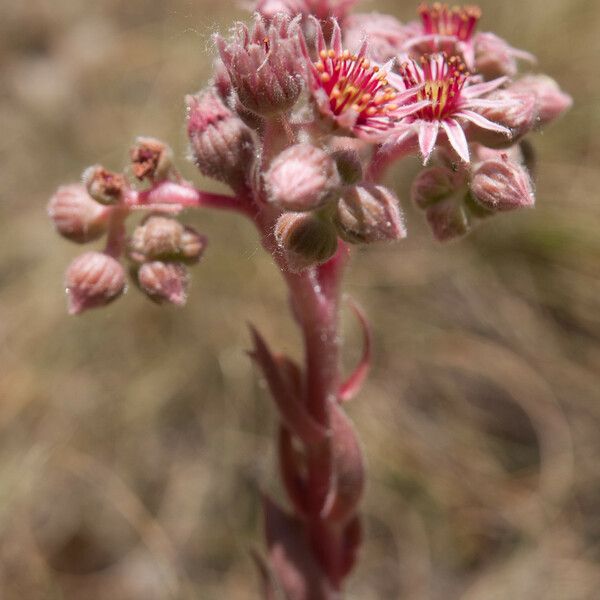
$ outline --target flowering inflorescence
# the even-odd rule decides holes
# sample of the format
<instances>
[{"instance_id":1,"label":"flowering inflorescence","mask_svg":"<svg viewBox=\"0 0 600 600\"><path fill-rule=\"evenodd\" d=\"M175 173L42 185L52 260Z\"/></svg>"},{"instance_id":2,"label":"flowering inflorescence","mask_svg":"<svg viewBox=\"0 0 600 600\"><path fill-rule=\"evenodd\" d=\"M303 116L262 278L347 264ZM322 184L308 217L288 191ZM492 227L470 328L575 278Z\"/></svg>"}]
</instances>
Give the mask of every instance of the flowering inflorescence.
<instances>
[{"instance_id":1,"label":"flowering inflorescence","mask_svg":"<svg viewBox=\"0 0 600 600\"><path fill-rule=\"evenodd\" d=\"M339 308L339 279L350 245L400 240L408 234L398 196L380 182L385 172L407 156L420 154L424 166L412 182L411 197L440 242L466 234L475 224L495 214L534 205L534 185L527 166L532 160L521 138L561 116L572 101L549 76L529 74L517 78L518 59L533 59L491 33L477 32L482 11L472 6L450 8L442 3L420 4L418 20L405 24L386 14L348 14L354 0L259 0L252 28L238 23L229 38L214 36L219 55L210 84L186 100L190 158L202 174L230 187L233 195L197 191L174 167L171 148L152 138L139 138L130 153L128 168L115 173L97 165L85 170L83 183L60 187L49 203L49 213L59 233L77 244L91 243L106 235L104 248L77 256L67 271L66 284L72 314L110 303L126 291L126 259L135 285L154 301L182 305L187 298L188 267L201 259L207 238L174 218L185 208L209 206L239 212L256 223L263 244L284 273L291 290L294 313L305 334L307 360L306 373L290 359L273 354L255 331L253 356L263 371L281 415L280 449L283 479L297 516L291 517L267 500L265 506L272 572L287 598L330 598L352 567L361 538L357 507L364 480L363 461L354 431L337 404L353 395L365 377L371 339L362 312L355 310L365 330L365 352L360 365L345 384L338 384L336 318ZM141 211L147 214L130 233L126 230L127 218ZM297 545L291 554L276 552L283 538ZM301 565L288 562L299 552Z\"/></svg>"}]
</instances>

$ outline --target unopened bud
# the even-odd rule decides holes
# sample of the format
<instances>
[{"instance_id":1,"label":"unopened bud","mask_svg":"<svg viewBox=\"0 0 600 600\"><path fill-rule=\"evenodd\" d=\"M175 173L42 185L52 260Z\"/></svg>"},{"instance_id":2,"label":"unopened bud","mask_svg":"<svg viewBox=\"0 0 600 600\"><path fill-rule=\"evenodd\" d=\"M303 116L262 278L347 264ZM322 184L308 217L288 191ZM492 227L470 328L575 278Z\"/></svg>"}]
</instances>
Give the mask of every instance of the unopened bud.
<instances>
[{"instance_id":1,"label":"unopened bud","mask_svg":"<svg viewBox=\"0 0 600 600\"><path fill-rule=\"evenodd\" d=\"M289 17L308 12L308 5L302 0L259 0L256 5L256 11L268 21L272 20L279 14L284 14Z\"/></svg>"},{"instance_id":2,"label":"unopened bud","mask_svg":"<svg viewBox=\"0 0 600 600\"><path fill-rule=\"evenodd\" d=\"M285 150L274 159L268 171L265 175L265 184L269 201L278 205L285 210L296 211L304 211L316 209L335 199L339 195L340 180L334 160L324 151L310 144L297 144Z\"/></svg>"},{"instance_id":3,"label":"unopened bud","mask_svg":"<svg viewBox=\"0 0 600 600\"><path fill-rule=\"evenodd\" d=\"M222 60L229 73L232 85L244 107L262 116L271 116L290 110L298 99L304 84L302 72L303 64L300 58L298 35L298 23L283 14L276 15L270 23L257 13L252 32L243 24L238 24L232 40L228 42L220 36L214 36Z\"/></svg>"},{"instance_id":4,"label":"unopened bud","mask_svg":"<svg viewBox=\"0 0 600 600\"><path fill-rule=\"evenodd\" d=\"M121 295L125 289L125 273L121 264L113 258L101 252L86 252L75 259L68 268L65 277L65 283L68 296L68 308L70 314L78 314L88 309L106 305Z\"/></svg>"},{"instance_id":5,"label":"unopened bud","mask_svg":"<svg viewBox=\"0 0 600 600\"><path fill-rule=\"evenodd\" d=\"M160 259L165 260L178 260L193 263L199 260L206 246L206 238L190 227L186 227L177 220L167 217L155 215L151 215L139 226L135 230L130 241L130 258L137 262Z\"/></svg>"},{"instance_id":6,"label":"unopened bud","mask_svg":"<svg viewBox=\"0 0 600 600\"><path fill-rule=\"evenodd\" d=\"M342 181L346 185L355 185L361 182L363 178L363 173L362 164L358 152L352 149L343 149L334 152L331 156L336 162L338 172Z\"/></svg>"},{"instance_id":7,"label":"unopened bud","mask_svg":"<svg viewBox=\"0 0 600 600\"><path fill-rule=\"evenodd\" d=\"M368 243L399 240L406 237L406 230L398 200L392 192L383 186L367 185L360 185L351 188L347 188L338 203L335 220L340 236L350 243Z\"/></svg>"},{"instance_id":8,"label":"unopened bud","mask_svg":"<svg viewBox=\"0 0 600 600\"><path fill-rule=\"evenodd\" d=\"M59 234L68 239L77 243L86 243L97 239L105 233L110 209L101 206L90 197L83 185L73 184L60 187L50 200L48 206L48 214Z\"/></svg>"},{"instance_id":9,"label":"unopened bud","mask_svg":"<svg viewBox=\"0 0 600 600\"><path fill-rule=\"evenodd\" d=\"M219 59L217 59L214 64L213 76L211 82L215 90L223 102L227 103L232 93L233 89L230 76L223 62Z\"/></svg>"},{"instance_id":10,"label":"unopened bud","mask_svg":"<svg viewBox=\"0 0 600 600\"><path fill-rule=\"evenodd\" d=\"M275 226L274 235L279 246L282 250L290 270L297 272L314 265L324 263L335 254L337 247L337 235L333 223L314 212L290 213L282 213Z\"/></svg>"},{"instance_id":11,"label":"unopened bud","mask_svg":"<svg viewBox=\"0 0 600 600\"><path fill-rule=\"evenodd\" d=\"M167 302L179 306L185 305L187 298L187 289L189 281L189 276L186 266L180 263L155 261L145 263L141 266L138 272L138 283L147 296L155 302L160 303Z\"/></svg>"},{"instance_id":12,"label":"unopened bud","mask_svg":"<svg viewBox=\"0 0 600 600\"><path fill-rule=\"evenodd\" d=\"M404 45L411 37L418 34L411 25L404 25L391 15L375 13L355 13L344 20L344 48L359 48L366 38L369 42L367 50L369 58L381 63L397 56Z\"/></svg>"},{"instance_id":13,"label":"unopened bud","mask_svg":"<svg viewBox=\"0 0 600 600\"><path fill-rule=\"evenodd\" d=\"M127 183L123 175L109 171L99 165L95 165L85 170L83 174L83 182L86 187L89 194L94 200L104 205L111 205L116 204L122 201L127 189Z\"/></svg>"},{"instance_id":14,"label":"unopened bud","mask_svg":"<svg viewBox=\"0 0 600 600\"><path fill-rule=\"evenodd\" d=\"M423 169L414 180L411 187L411 199L419 208L424 209L448 197L461 187L464 178L461 174L457 173L446 167L433 167Z\"/></svg>"},{"instance_id":15,"label":"unopened bud","mask_svg":"<svg viewBox=\"0 0 600 600\"><path fill-rule=\"evenodd\" d=\"M254 157L254 139L251 129L222 102L215 91L210 89L197 95L186 97L187 109L187 128L191 146L192 158L195 164L204 175L220 180L235 188L245 183Z\"/></svg>"},{"instance_id":16,"label":"unopened bud","mask_svg":"<svg viewBox=\"0 0 600 600\"><path fill-rule=\"evenodd\" d=\"M470 228L469 216L466 207L452 199L448 199L427 208L425 214L428 223L436 240L443 242L462 236L469 232Z\"/></svg>"},{"instance_id":17,"label":"unopened bud","mask_svg":"<svg viewBox=\"0 0 600 600\"><path fill-rule=\"evenodd\" d=\"M502 159L485 161L476 168L471 184L471 194L474 200L485 208L494 212L508 211L524 207L533 207L535 200L531 179L526 169L521 165L505 157Z\"/></svg>"},{"instance_id":18,"label":"unopened bud","mask_svg":"<svg viewBox=\"0 0 600 600\"><path fill-rule=\"evenodd\" d=\"M519 93L512 90L501 90L490 95L487 99L506 103L502 107L486 108L481 111L482 115L493 122L510 129L511 133L510 137L502 133L480 128L474 128L472 137L483 145L494 148L507 148L513 145L535 127L538 114L538 109L535 95L528 93Z\"/></svg>"},{"instance_id":19,"label":"unopened bud","mask_svg":"<svg viewBox=\"0 0 600 600\"><path fill-rule=\"evenodd\" d=\"M173 153L170 147L161 141L154 138L144 137L139 137L131 149L130 154L132 165L133 174L140 180L147 179L160 181L167 178L172 168Z\"/></svg>"},{"instance_id":20,"label":"unopened bud","mask_svg":"<svg viewBox=\"0 0 600 600\"><path fill-rule=\"evenodd\" d=\"M512 77L517 73L518 69L517 59L519 59L535 63L535 59L530 53L511 47L506 41L492 33L487 32L485 33L478 33L475 38L475 63L476 71L483 76L487 81L505 75Z\"/></svg>"},{"instance_id":21,"label":"unopened bud","mask_svg":"<svg viewBox=\"0 0 600 600\"><path fill-rule=\"evenodd\" d=\"M510 89L516 92L523 93L530 93L534 94L537 100L538 118L538 125L543 126L558 118L572 106L573 101L571 97L560 89L559 85L550 77L543 75L526 75L511 85Z\"/></svg>"}]
</instances>

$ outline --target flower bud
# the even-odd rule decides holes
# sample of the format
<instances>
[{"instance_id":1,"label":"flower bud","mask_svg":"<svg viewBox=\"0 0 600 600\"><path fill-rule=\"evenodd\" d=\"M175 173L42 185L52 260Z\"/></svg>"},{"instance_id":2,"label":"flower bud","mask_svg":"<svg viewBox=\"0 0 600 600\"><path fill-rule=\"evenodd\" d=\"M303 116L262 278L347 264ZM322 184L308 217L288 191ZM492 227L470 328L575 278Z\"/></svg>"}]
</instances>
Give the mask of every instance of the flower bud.
<instances>
[{"instance_id":1,"label":"flower bud","mask_svg":"<svg viewBox=\"0 0 600 600\"><path fill-rule=\"evenodd\" d=\"M488 130L477 127L472 130L472 138L486 146L494 148L507 148L513 145L535 126L538 113L536 98L532 93L519 93L512 90L503 90L492 93L487 99L506 103L502 107L484 108L480 113L488 119L511 130L512 135L508 137L502 133Z\"/></svg>"},{"instance_id":2,"label":"flower bud","mask_svg":"<svg viewBox=\"0 0 600 600\"><path fill-rule=\"evenodd\" d=\"M130 152L133 174L140 180L148 179L153 180L163 180L167 178L172 168L173 152L169 146L157 139L148 137L138 137Z\"/></svg>"},{"instance_id":3,"label":"flower bud","mask_svg":"<svg viewBox=\"0 0 600 600\"><path fill-rule=\"evenodd\" d=\"M83 185L77 184L73 184L65 186L61 186L48 202L48 215L52 220L58 233L64 237L77 243L86 243L96 240L105 233L110 210L100 205L90 197Z\"/></svg>"},{"instance_id":4,"label":"flower bud","mask_svg":"<svg viewBox=\"0 0 600 600\"><path fill-rule=\"evenodd\" d=\"M258 13L268 21L272 20L279 14L283 14L290 17L300 14L308 13L309 9L305 1L301 0L259 0L257 3L255 8Z\"/></svg>"},{"instance_id":5,"label":"flower bud","mask_svg":"<svg viewBox=\"0 0 600 600\"><path fill-rule=\"evenodd\" d=\"M337 237L335 229L331 222L316 213L310 212L295 213L291 212L282 214L275 225L274 235L279 246L282 250L289 268L295 273L311 266L325 262L335 254L337 247Z\"/></svg>"},{"instance_id":6,"label":"flower bud","mask_svg":"<svg viewBox=\"0 0 600 600\"><path fill-rule=\"evenodd\" d=\"M518 70L517 58L531 62L535 62L535 58L530 53L511 47L506 41L492 33L487 32L485 33L478 33L475 38L475 67L477 72L487 80L491 80L498 77L506 75L510 77L514 76Z\"/></svg>"},{"instance_id":7,"label":"flower bud","mask_svg":"<svg viewBox=\"0 0 600 600\"><path fill-rule=\"evenodd\" d=\"M209 89L197 95L186 97L187 111L187 130L191 145L192 160L204 175L217 179L235 188L244 184L254 157L254 140L252 132L246 124L228 108L222 102L215 91Z\"/></svg>"},{"instance_id":8,"label":"flower bud","mask_svg":"<svg viewBox=\"0 0 600 600\"><path fill-rule=\"evenodd\" d=\"M411 188L411 199L419 208L424 209L448 197L461 187L464 178L462 174L457 173L446 167L430 167L422 170L417 176L413 182Z\"/></svg>"},{"instance_id":9,"label":"flower bud","mask_svg":"<svg viewBox=\"0 0 600 600\"><path fill-rule=\"evenodd\" d=\"M398 200L392 192L385 187L365 184L346 189L342 197L338 202L335 220L340 237L351 243L369 243L385 241L394 241L406 237L406 232L401 211Z\"/></svg>"},{"instance_id":10,"label":"flower bud","mask_svg":"<svg viewBox=\"0 0 600 600\"><path fill-rule=\"evenodd\" d=\"M483 161L475 170L471 184L471 195L476 202L491 211L498 212L512 210L523 207L532 207L535 201L531 179L527 171L524 167L505 156L503 159Z\"/></svg>"},{"instance_id":11,"label":"flower bud","mask_svg":"<svg viewBox=\"0 0 600 600\"><path fill-rule=\"evenodd\" d=\"M111 172L99 165L95 165L90 167L83 172L83 182L86 187L89 194L94 200L104 205L112 205L122 201L127 189L127 184L123 175Z\"/></svg>"},{"instance_id":12,"label":"flower bud","mask_svg":"<svg viewBox=\"0 0 600 600\"><path fill-rule=\"evenodd\" d=\"M467 210L461 203L457 203L454 199L449 199L426 208L425 216L434 236L437 241L444 242L464 235L469 232L470 228L469 216Z\"/></svg>"},{"instance_id":13,"label":"flower bud","mask_svg":"<svg viewBox=\"0 0 600 600\"><path fill-rule=\"evenodd\" d=\"M93 251L84 253L76 258L68 268L65 277L65 283L68 296L68 309L70 314L78 314L88 309L106 305L121 295L125 289L125 273L121 264L113 258L103 253Z\"/></svg>"},{"instance_id":14,"label":"flower bud","mask_svg":"<svg viewBox=\"0 0 600 600\"><path fill-rule=\"evenodd\" d=\"M334 152L331 156L335 161L340 177L344 185L355 185L361 182L363 178L363 169L359 154L354 149L342 149Z\"/></svg>"},{"instance_id":15,"label":"flower bud","mask_svg":"<svg viewBox=\"0 0 600 600\"><path fill-rule=\"evenodd\" d=\"M298 23L283 14L275 15L270 24L257 13L252 33L244 24L238 24L232 41L228 42L218 35L214 37L222 60L229 73L232 85L243 106L255 113L264 116L271 116L290 110L298 99L304 84L298 36Z\"/></svg>"},{"instance_id":16,"label":"flower bud","mask_svg":"<svg viewBox=\"0 0 600 600\"><path fill-rule=\"evenodd\" d=\"M530 93L534 94L537 100L538 118L538 125L543 126L556 119L572 106L573 101L571 97L560 89L559 85L550 77L543 75L526 75L511 85L509 89L515 92L522 93Z\"/></svg>"},{"instance_id":17,"label":"flower bud","mask_svg":"<svg viewBox=\"0 0 600 600\"><path fill-rule=\"evenodd\" d=\"M264 177L268 200L278 205L285 210L296 211L304 211L316 209L335 199L339 193L340 179L335 162L326 152L310 144L297 144L285 150L276 157Z\"/></svg>"},{"instance_id":18,"label":"flower bud","mask_svg":"<svg viewBox=\"0 0 600 600\"><path fill-rule=\"evenodd\" d=\"M130 241L129 255L132 260L139 263L155 259L170 260L179 260L185 262L198 262L206 246L206 238L190 227L186 227L176 220L171 218L157 215L150 215L142 224L135 229Z\"/></svg>"},{"instance_id":19,"label":"flower bud","mask_svg":"<svg viewBox=\"0 0 600 600\"><path fill-rule=\"evenodd\" d=\"M185 305L187 298L187 289L189 281L189 275L185 265L178 263L167 263L160 261L146 262L141 266L138 272L138 282L142 290L150 299L157 303L167 302L179 306Z\"/></svg>"},{"instance_id":20,"label":"flower bud","mask_svg":"<svg viewBox=\"0 0 600 600\"><path fill-rule=\"evenodd\" d=\"M410 25L404 25L391 15L375 13L357 13L349 16L344 22L344 48L359 48L365 39L368 39L368 57L380 63L384 63L398 55L406 42L416 33Z\"/></svg>"},{"instance_id":21,"label":"flower bud","mask_svg":"<svg viewBox=\"0 0 600 600\"><path fill-rule=\"evenodd\" d=\"M213 78L212 76L211 83L221 100L226 104L231 96L233 89L230 76L223 62L219 59L216 59L214 65Z\"/></svg>"}]
</instances>

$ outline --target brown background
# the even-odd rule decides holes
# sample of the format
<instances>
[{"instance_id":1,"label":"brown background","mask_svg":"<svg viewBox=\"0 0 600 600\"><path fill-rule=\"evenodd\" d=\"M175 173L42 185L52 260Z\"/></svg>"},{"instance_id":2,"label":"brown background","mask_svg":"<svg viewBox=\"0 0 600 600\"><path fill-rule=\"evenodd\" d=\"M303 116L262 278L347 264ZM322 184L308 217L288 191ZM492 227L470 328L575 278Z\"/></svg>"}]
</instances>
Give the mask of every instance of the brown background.
<instances>
[{"instance_id":1,"label":"brown background","mask_svg":"<svg viewBox=\"0 0 600 600\"><path fill-rule=\"evenodd\" d=\"M59 183L77 180L84 166L98 162L120 169L134 135L154 135L171 142L186 175L205 185L186 162L182 96L203 86L214 54L209 35L245 12L232 2L127 0L1 0L0 15L0 595L3 599L118 600L186 598L242 600L259 597L249 549L260 542L259 487L278 494L272 445L274 412L243 350L250 346L245 321L255 322L278 348L297 354L299 339L288 319L283 287L269 258L262 253L251 227L226 214L190 214L185 218L210 236L210 251L194 271L190 305L182 310L155 307L134 290L109 308L72 319L65 314L62 273L79 249L54 235L45 215L46 200ZM600 545L600 302L599 101L600 7L590 0L483 1L483 30L492 30L539 56L539 68L554 77L576 98L574 111L533 140L538 150L537 210L495 218L462 242L441 247L432 241L419 215L405 202L411 237L400 245L357 252L346 289L368 309L376 334L375 367L367 386L349 410L364 441L371 476L364 504L367 536L360 567L347 586L350 599L591 600L598 597ZM413 2L373 3L361 8L389 11L405 21L414 17ZM348 366L357 357L357 326L345 316ZM401 198L417 165L416 158L396 175Z\"/></svg>"}]
</instances>

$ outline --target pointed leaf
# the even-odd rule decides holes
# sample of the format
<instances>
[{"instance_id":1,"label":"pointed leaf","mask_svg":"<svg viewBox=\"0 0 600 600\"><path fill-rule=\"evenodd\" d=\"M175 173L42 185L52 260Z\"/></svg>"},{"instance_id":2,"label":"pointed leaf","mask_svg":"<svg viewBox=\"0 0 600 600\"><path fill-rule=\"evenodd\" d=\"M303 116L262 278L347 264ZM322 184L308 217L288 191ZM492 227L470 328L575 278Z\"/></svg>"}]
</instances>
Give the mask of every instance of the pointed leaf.
<instances>
[{"instance_id":1,"label":"pointed leaf","mask_svg":"<svg viewBox=\"0 0 600 600\"><path fill-rule=\"evenodd\" d=\"M348 401L355 397L360 390L368 374L370 368L372 357L372 333L366 316L364 312L352 299L348 299L349 305L357 317L363 332L363 352L358 364L345 382L341 385L339 393L339 399L342 403Z\"/></svg>"},{"instance_id":2,"label":"pointed leaf","mask_svg":"<svg viewBox=\"0 0 600 600\"><path fill-rule=\"evenodd\" d=\"M254 349L251 355L260 366L266 379L282 419L286 426L304 442L309 445L321 443L327 436L327 431L312 418L298 397L293 393L281 372L279 364L268 348L264 340L252 326L251 331L254 344Z\"/></svg>"},{"instance_id":3,"label":"pointed leaf","mask_svg":"<svg viewBox=\"0 0 600 600\"><path fill-rule=\"evenodd\" d=\"M263 505L267 543L269 551L269 562L275 577L286 595L286 600L335 600L335 595L325 575L311 552L310 546L305 534L303 523L283 510L266 495L263 499Z\"/></svg>"},{"instance_id":4,"label":"pointed leaf","mask_svg":"<svg viewBox=\"0 0 600 600\"><path fill-rule=\"evenodd\" d=\"M365 468L364 459L353 424L343 410L337 405L331 405L331 422L332 436L331 440L333 457L334 480L322 514L322 518L343 522L352 516L362 496L365 479Z\"/></svg>"},{"instance_id":5,"label":"pointed leaf","mask_svg":"<svg viewBox=\"0 0 600 600\"><path fill-rule=\"evenodd\" d=\"M302 515L306 514L307 510L306 497L306 479L302 472L304 459L298 450L294 447L292 434L285 426L281 425L279 431L278 447L281 476L288 495L298 513Z\"/></svg>"}]
</instances>

